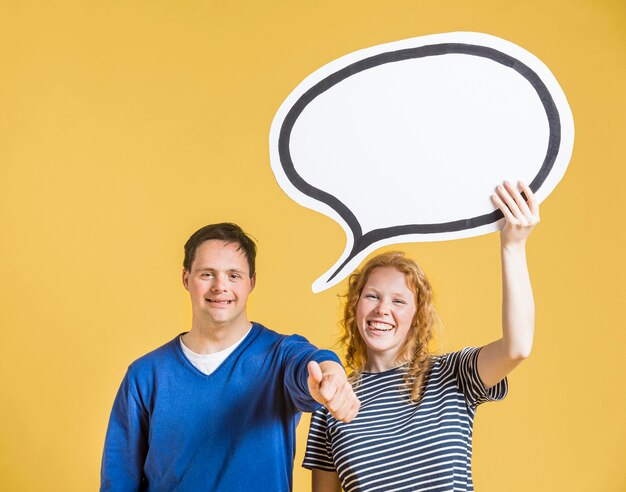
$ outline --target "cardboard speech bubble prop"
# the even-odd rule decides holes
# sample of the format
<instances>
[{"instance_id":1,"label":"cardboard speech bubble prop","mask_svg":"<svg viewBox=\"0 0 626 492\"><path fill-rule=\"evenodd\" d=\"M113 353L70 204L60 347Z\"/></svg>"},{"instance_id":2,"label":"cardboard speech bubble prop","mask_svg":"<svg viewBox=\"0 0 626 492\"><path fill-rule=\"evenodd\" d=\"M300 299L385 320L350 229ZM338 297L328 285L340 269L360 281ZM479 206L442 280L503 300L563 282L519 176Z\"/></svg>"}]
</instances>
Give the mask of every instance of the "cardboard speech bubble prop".
<instances>
[{"instance_id":1,"label":"cardboard speech bubble prop","mask_svg":"<svg viewBox=\"0 0 626 492\"><path fill-rule=\"evenodd\" d=\"M540 202L547 197L563 176L573 151L574 129L571 111L561 87L546 66L536 57L513 43L482 33L444 33L414 38L367 48L339 58L313 72L296 87L279 108L270 130L270 156L272 168L280 187L297 203L331 217L343 227L347 237L346 249L334 265L312 285L316 293L340 282L374 249L394 243L443 240L474 236L496 231L502 215L488 198L504 179L528 182Z\"/></svg>"}]
</instances>

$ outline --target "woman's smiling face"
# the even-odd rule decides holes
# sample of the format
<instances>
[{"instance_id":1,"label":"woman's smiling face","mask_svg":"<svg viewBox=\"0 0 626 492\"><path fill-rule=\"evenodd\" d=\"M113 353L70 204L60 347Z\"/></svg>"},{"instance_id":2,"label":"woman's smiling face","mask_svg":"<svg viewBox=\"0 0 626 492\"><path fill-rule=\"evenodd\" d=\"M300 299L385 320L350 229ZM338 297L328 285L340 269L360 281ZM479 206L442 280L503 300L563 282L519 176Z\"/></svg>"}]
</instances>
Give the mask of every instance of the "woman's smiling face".
<instances>
[{"instance_id":1,"label":"woman's smiling face","mask_svg":"<svg viewBox=\"0 0 626 492\"><path fill-rule=\"evenodd\" d=\"M408 287L406 275L393 267L376 267L371 273L364 286L357 304L356 319L359 332L367 347L368 357L365 370L385 370L395 366L399 357L416 312L416 306L415 293Z\"/></svg>"}]
</instances>

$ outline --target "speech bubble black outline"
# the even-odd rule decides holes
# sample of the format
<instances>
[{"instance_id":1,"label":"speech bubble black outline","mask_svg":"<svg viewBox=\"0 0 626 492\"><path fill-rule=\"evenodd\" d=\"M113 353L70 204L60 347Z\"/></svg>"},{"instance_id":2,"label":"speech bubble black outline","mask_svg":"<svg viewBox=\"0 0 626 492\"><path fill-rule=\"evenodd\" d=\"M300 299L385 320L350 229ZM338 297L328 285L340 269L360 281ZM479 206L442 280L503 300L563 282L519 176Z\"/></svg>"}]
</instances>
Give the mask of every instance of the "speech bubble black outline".
<instances>
[{"instance_id":1,"label":"speech bubble black outline","mask_svg":"<svg viewBox=\"0 0 626 492\"><path fill-rule=\"evenodd\" d=\"M498 209L488 214L449 222L432 224L411 224L375 229L364 234L357 218L339 199L307 183L295 170L289 148L291 133L298 118L307 105L324 92L349 77L365 70L385 64L417 58L450 54L461 54L477 56L490 59L516 71L530 83L537 93L545 109L550 129L547 152L541 167L529 186L534 193L541 187L551 170L558 154L561 138L561 124L558 110L550 93L540 77L529 67L517 59L493 48L478 45L461 43L441 43L386 52L357 61L329 75L306 91L292 106L285 117L281 126L278 143L280 162L287 178L298 190L316 200L325 203L339 214L352 231L354 242L352 249L347 258L327 280L329 282L357 255L371 245L379 241L393 237L412 234L426 234L458 231L477 227L495 222L503 217L502 212Z\"/></svg>"}]
</instances>

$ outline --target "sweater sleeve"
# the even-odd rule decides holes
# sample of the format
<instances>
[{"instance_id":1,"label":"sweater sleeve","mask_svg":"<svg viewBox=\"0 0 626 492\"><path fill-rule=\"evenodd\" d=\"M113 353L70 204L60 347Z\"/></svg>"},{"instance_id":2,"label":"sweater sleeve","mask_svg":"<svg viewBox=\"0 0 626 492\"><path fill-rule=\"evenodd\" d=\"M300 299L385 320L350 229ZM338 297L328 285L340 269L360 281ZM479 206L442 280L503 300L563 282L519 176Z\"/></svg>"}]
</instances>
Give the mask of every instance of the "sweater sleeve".
<instances>
[{"instance_id":1,"label":"sweater sleeve","mask_svg":"<svg viewBox=\"0 0 626 492\"><path fill-rule=\"evenodd\" d=\"M140 491L144 474L143 469L148 447L148 412L138 396L137 388L133 381L129 369L118 391L111 414L105 441L101 470L101 491Z\"/></svg>"},{"instance_id":2,"label":"sweater sleeve","mask_svg":"<svg viewBox=\"0 0 626 492\"><path fill-rule=\"evenodd\" d=\"M312 412L322 406L312 398L309 392L307 384L308 376L307 364L311 361L321 362L330 360L341 364L340 360L334 352L327 350L322 350L318 349L310 343L303 337L298 335L294 335L287 337L284 341L284 359L285 363L284 378L284 385L286 393L298 410L308 412Z\"/></svg>"}]
</instances>

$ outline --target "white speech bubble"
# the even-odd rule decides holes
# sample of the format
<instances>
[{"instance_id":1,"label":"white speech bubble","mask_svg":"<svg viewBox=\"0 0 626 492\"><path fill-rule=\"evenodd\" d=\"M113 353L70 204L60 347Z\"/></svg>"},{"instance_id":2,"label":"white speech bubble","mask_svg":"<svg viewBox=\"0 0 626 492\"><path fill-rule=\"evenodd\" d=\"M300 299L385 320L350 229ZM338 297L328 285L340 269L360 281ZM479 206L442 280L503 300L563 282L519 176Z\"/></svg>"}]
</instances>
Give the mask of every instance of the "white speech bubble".
<instances>
[{"instance_id":1,"label":"white speech bubble","mask_svg":"<svg viewBox=\"0 0 626 492\"><path fill-rule=\"evenodd\" d=\"M501 214L488 199L497 184L504 180L528 182L540 202L547 197L563 176L572 154L574 127L571 111L561 88L547 67L536 57L515 44L496 37L479 33L446 33L413 38L364 49L342 57L318 69L301 82L285 100L274 117L270 133L270 154L272 169L281 188L298 203L329 216L342 225L347 237L347 247L337 262L313 284L313 292L320 292L343 280L372 250L393 243L444 240L474 236L496 231Z\"/></svg>"}]
</instances>

